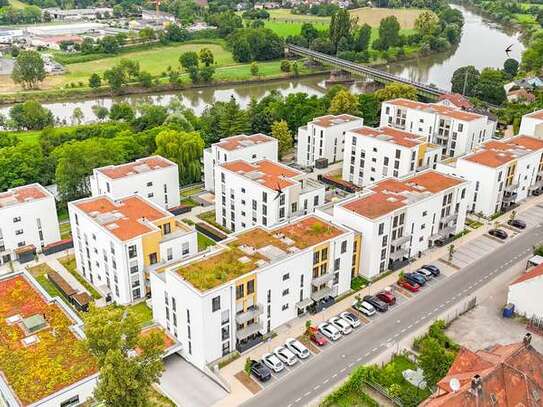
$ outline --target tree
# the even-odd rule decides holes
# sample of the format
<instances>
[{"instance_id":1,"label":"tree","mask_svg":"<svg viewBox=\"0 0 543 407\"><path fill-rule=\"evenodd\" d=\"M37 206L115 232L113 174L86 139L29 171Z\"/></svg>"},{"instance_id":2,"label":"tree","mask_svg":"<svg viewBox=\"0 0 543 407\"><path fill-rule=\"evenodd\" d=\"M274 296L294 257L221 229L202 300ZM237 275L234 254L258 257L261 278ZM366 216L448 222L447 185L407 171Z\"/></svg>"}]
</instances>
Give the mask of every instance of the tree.
<instances>
[{"instance_id":1,"label":"tree","mask_svg":"<svg viewBox=\"0 0 543 407\"><path fill-rule=\"evenodd\" d=\"M142 86L146 88L150 88L151 87L153 82L153 78L151 74L150 73L145 71L140 71L138 77L138 81L141 85Z\"/></svg>"},{"instance_id":2,"label":"tree","mask_svg":"<svg viewBox=\"0 0 543 407\"><path fill-rule=\"evenodd\" d=\"M271 133L272 137L278 140L279 150L279 157L281 157L293 147L293 137L289 129L287 122L283 120L274 122L271 128Z\"/></svg>"},{"instance_id":3,"label":"tree","mask_svg":"<svg viewBox=\"0 0 543 407\"><path fill-rule=\"evenodd\" d=\"M233 46L232 52L238 62L247 62L251 60L251 47L246 39L241 39L233 43L232 48Z\"/></svg>"},{"instance_id":4,"label":"tree","mask_svg":"<svg viewBox=\"0 0 543 407\"><path fill-rule=\"evenodd\" d=\"M282 72L286 72L286 73L290 72L291 68L291 66L290 61L286 60L282 60L281 63L280 68Z\"/></svg>"},{"instance_id":5,"label":"tree","mask_svg":"<svg viewBox=\"0 0 543 407\"><path fill-rule=\"evenodd\" d=\"M310 23L303 23L301 29L301 36L306 39L308 45L311 45L312 41L318 38L319 34L318 30Z\"/></svg>"},{"instance_id":6,"label":"tree","mask_svg":"<svg viewBox=\"0 0 543 407\"><path fill-rule=\"evenodd\" d=\"M73 122L78 124L79 126L84 118L84 114L81 108L79 107L75 107L77 108L74 108L72 115Z\"/></svg>"},{"instance_id":7,"label":"tree","mask_svg":"<svg viewBox=\"0 0 543 407\"><path fill-rule=\"evenodd\" d=\"M400 24L395 16L390 16L381 20L379 28L379 38L374 43L373 47L377 49L383 50L387 50L391 47L399 46L401 42L401 38L399 34L400 30Z\"/></svg>"},{"instance_id":8,"label":"tree","mask_svg":"<svg viewBox=\"0 0 543 407\"><path fill-rule=\"evenodd\" d=\"M98 382L94 392L95 398L107 407L120 407L124 406L145 407L149 406L148 395L153 384L158 382L164 368L162 358L164 343L162 336L156 332L144 335L139 335L140 329L137 320L132 312L120 307L112 307L98 308L92 307L90 312L86 316L85 332L87 337L85 342L90 353L96 358L100 374Z\"/></svg>"},{"instance_id":9,"label":"tree","mask_svg":"<svg viewBox=\"0 0 543 407\"><path fill-rule=\"evenodd\" d=\"M135 116L134 112L131 106L126 102L120 102L118 103L114 103L111 107L109 112L109 116L110 120L123 120L129 122L133 120Z\"/></svg>"},{"instance_id":10,"label":"tree","mask_svg":"<svg viewBox=\"0 0 543 407\"><path fill-rule=\"evenodd\" d=\"M342 38L347 38L351 37L351 31L354 24L347 9L340 9L332 15L329 27L329 37L332 44L335 50L337 50L339 43Z\"/></svg>"},{"instance_id":11,"label":"tree","mask_svg":"<svg viewBox=\"0 0 543 407\"><path fill-rule=\"evenodd\" d=\"M184 69L188 71L189 69L194 67L198 67L199 59L198 54L192 51L188 52L182 53L179 59L180 64Z\"/></svg>"},{"instance_id":12,"label":"tree","mask_svg":"<svg viewBox=\"0 0 543 407\"><path fill-rule=\"evenodd\" d=\"M32 89L45 79L46 75L44 66L44 62L40 54L36 51L29 50L31 51L21 51L17 57L14 64L11 76L15 83L20 83L24 89Z\"/></svg>"},{"instance_id":13,"label":"tree","mask_svg":"<svg viewBox=\"0 0 543 407\"><path fill-rule=\"evenodd\" d=\"M201 126L204 139L207 145L211 144L222 138L245 133L250 130L249 122L247 112L241 109L236 100L232 97L229 102L216 102L205 110L201 117Z\"/></svg>"},{"instance_id":14,"label":"tree","mask_svg":"<svg viewBox=\"0 0 543 407\"><path fill-rule=\"evenodd\" d=\"M432 388L446 375L455 358L455 354L441 345L438 340L432 337L425 338L421 345L421 351L418 360L418 366L423 369L424 378L427 384Z\"/></svg>"},{"instance_id":15,"label":"tree","mask_svg":"<svg viewBox=\"0 0 543 407\"><path fill-rule=\"evenodd\" d=\"M106 107L99 105L93 105L91 109L99 121L102 121L109 116L109 111Z\"/></svg>"},{"instance_id":16,"label":"tree","mask_svg":"<svg viewBox=\"0 0 543 407\"><path fill-rule=\"evenodd\" d=\"M410 85L394 82L388 84L382 89L375 92L375 96L380 100L383 101L398 98L403 98L413 100L417 100L417 89Z\"/></svg>"},{"instance_id":17,"label":"tree","mask_svg":"<svg viewBox=\"0 0 543 407\"><path fill-rule=\"evenodd\" d=\"M504 72L511 78L515 77L516 76L518 72L519 66L520 65L518 61L512 58L508 58L504 63L503 68Z\"/></svg>"},{"instance_id":18,"label":"tree","mask_svg":"<svg viewBox=\"0 0 543 407\"><path fill-rule=\"evenodd\" d=\"M108 54L117 53L119 52L120 48L119 42L115 36L104 36L100 42L100 45L103 51L104 52Z\"/></svg>"},{"instance_id":19,"label":"tree","mask_svg":"<svg viewBox=\"0 0 543 407\"><path fill-rule=\"evenodd\" d=\"M472 64L471 65L458 68L453 74L451 81L452 86L451 87L452 92L461 94L470 97L475 95L475 87L479 81L480 73Z\"/></svg>"},{"instance_id":20,"label":"tree","mask_svg":"<svg viewBox=\"0 0 543 407\"><path fill-rule=\"evenodd\" d=\"M484 101L497 105L499 105L506 100L506 93L504 87L504 74L502 71L490 68L485 68L481 73L478 82L475 87L475 96Z\"/></svg>"},{"instance_id":21,"label":"tree","mask_svg":"<svg viewBox=\"0 0 543 407\"><path fill-rule=\"evenodd\" d=\"M90 76L89 81L89 87L96 89L100 87L101 85L101 78L99 74L95 73L94 73Z\"/></svg>"},{"instance_id":22,"label":"tree","mask_svg":"<svg viewBox=\"0 0 543 407\"><path fill-rule=\"evenodd\" d=\"M142 42L146 43L149 42L153 41L155 39L156 35L155 31L150 27L145 27L139 31L138 35Z\"/></svg>"},{"instance_id":23,"label":"tree","mask_svg":"<svg viewBox=\"0 0 543 407\"><path fill-rule=\"evenodd\" d=\"M448 248L448 259L450 263L453 259L454 254L456 250L454 244L451 244Z\"/></svg>"},{"instance_id":24,"label":"tree","mask_svg":"<svg viewBox=\"0 0 543 407\"><path fill-rule=\"evenodd\" d=\"M45 108L38 102L34 100L30 100L23 103L14 105L9 111L10 117L17 129L35 130L39 130L54 124L54 120L52 112Z\"/></svg>"},{"instance_id":25,"label":"tree","mask_svg":"<svg viewBox=\"0 0 543 407\"><path fill-rule=\"evenodd\" d=\"M257 76L259 72L259 68L257 63L256 62L252 62L250 68L251 75L256 76Z\"/></svg>"},{"instance_id":26,"label":"tree","mask_svg":"<svg viewBox=\"0 0 543 407\"><path fill-rule=\"evenodd\" d=\"M533 35L528 47L523 53L522 58L522 66L523 70L528 71L532 71L536 72L540 71L543 67L543 32L540 32Z\"/></svg>"},{"instance_id":27,"label":"tree","mask_svg":"<svg viewBox=\"0 0 543 407\"><path fill-rule=\"evenodd\" d=\"M212 79L215 72L215 68L212 66L205 66L201 68L199 72L201 80L204 82L210 82Z\"/></svg>"},{"instance_id":28,"label":"tree","mask_svg":"<svg viewBox=\"0 0 543 407\"><path fill-rule=\"evenodd\" d=\"M206 67L212 65L214 62L214 57L212 51L208 48L201 48L199 52L199 59Z\"/></svg>"},{"instance_id":29,"label":"tree","mask_svg":"<svg viewBox=\"0 0 543 407\"><path fill-rule=\"evenodd\" d=\"M337 115L340 114L348 114L357 115L359 114L358 107L358 100L356 96L352 94L347 90L343 89L338 92L333 98L330 105L329 112L331 114Z\"/></svg>"},{"instance_id":30,"label":"tree","mask_svg":"<svg viewBox=\"0 0 543 407\"><path fill-rule=\"evenodd\" d=\"M358 52L367 51L369 47L371 36L372 28L367 24L362 25L364 26L359 27L357 31L356 30L354 45L354 50Z\"/></svg>"},{"instance_id":31,"label":"tree","mask_svg":"<svg viewBox=\"0 0 543 407\"><path fill-rule=\"evenodd\" d=\"M299 76L299 68L297 62L294 62L292 65L292 70L295 77Z\"/></svg>"},{"instance_id":32,"label":"tree","mask_svg":"<svg viewBox=\"0 0 543 407\"><path fill-rule=\"evenodd\" d=\"M179 179L181 185L188 185L201 179L201 167L200 160L203 154L203 150L205 145L203 140L198 132L190 132L170 130L162 130L155 138L157 149L155 153L169 159L177 164L179 169Z\"/></svg>"},{"instance_id":33,"label":"tree","mask_svg":"<svg viewBox=\"0 0 543 407\"><path fill-rule=\"evenodd\" d=\"M15 145L0 148L0 190L4 191L10 188L37 182L47 185L52 182L52 174L50 170L50 159L45 156L39 144L31 143L19 143Z\"/></svg>"},{"instance_id":34,"label":"tree","mask_svg":"<svg viewBox=\"0 0 543 407\"><path fill-rule=\"evenodd\" d=\"M416 18L415 23L415 28L419 33L420 35L425 36L431 36L435 34L439 28L439 18L431 11L428 10L423 12Z\"/></svg>"},{"instance_id":35,"label":"tree","mask_svg":"<svg viewBox=\"0 0 543 407\"><path fill-rule=\"evenodd\" d=\"M121 66L117 65L112 67L104 72L103 75L104 79L106 80L112 91L116 92L120 90L124 84L126 84L128 79L125 70Z\"/></svg>"},{"instance_id":36,"label":"tree","mask_svg":"<svg viewBox=\"0 0 543 407\"><path fill-rule=\"evenodd\" d=\"M361 116L364 120L364 124L368 126L376 126L379 124L380 116L380 101L375 94L369 93L363 93L358 96L358 106Z\"/></svg>"}]
</instances>

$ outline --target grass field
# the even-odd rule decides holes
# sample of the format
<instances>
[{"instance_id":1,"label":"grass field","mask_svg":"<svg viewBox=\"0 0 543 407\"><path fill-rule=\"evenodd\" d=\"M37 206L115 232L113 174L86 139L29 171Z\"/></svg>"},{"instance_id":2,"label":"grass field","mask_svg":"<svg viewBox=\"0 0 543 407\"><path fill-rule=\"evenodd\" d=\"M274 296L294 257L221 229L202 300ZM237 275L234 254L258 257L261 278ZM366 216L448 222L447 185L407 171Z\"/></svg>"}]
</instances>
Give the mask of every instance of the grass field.
<instances>
[{"instance_id":1,"label":"grass field","mask_svg":"<svg viewBox=\"0 0 543 407\"><path fill-rule=\"evenodd\" d=\"M274 9L272 10L267 10L270 15L270 20L285 21L314 22L329 23L331 17L322 17L310 15L298 14L292 14L289 9Z\"/></svg>"},{"instance_id":2,"label":"grass field","mask_svg":"<svg viewBox=\"0 0 543 407\"><path fill-rule=\"evenodd\" d=\"M415 20L425 10L419 9L400 9L378 8L358 8L350 11L351 15L358 17L358 24L360 25L367 24L373 27L378 27L382 19L392 15L396 17L402 29L413 29L415 26Z\"/></svg>"},{"instance_id":3,"label":"grass field","mask_svg":"<svg viewBox=\"0 0 543 407\"><path fill-rule=\"evenodd\" d=\"M199 232L197 232L198 251L202 251L206 249L208 247L216 245L216 242L211 239L205 235Z\"/></svg>"},{"instance_id":4,"label":"grass field","mask_svg":"<svg viewBox=\"0 0 543 407\"><path fill-rule=\"evenodd\" d=\"M265 22L265 27L270 29L281 37L285 38L289 36L300 35L302 25L305 21L298 20L292 22L284 21L277 21L269 20ZM318 23L313 23L314 27L318 30L323 31L328 28L329 23L316 22Z\"/></svg>"},{"instance_id":5,"label":"grass field","mask_svg":"<svg viewBox=\"0 0 543 407\"><path fill-rule=\"evenodd\" d=\"M58 258L58 260L66 269L69 272L87 289L94 299L98 299L102 298L99 292L86 280L79 273L76 269L76 261L74 255L69 255L62 257Z\"/></svg>"},{"instance_id":6,"label":"grass field","mask_svg":"<svg viewBox=\"0 0 543 407\"><path fill-rule=\"evenodd\" d=\"M18 0L9 0L9 4L15 8L17 9L21 9L27 6L26 4Z\"/></svg>"}]
</instances>

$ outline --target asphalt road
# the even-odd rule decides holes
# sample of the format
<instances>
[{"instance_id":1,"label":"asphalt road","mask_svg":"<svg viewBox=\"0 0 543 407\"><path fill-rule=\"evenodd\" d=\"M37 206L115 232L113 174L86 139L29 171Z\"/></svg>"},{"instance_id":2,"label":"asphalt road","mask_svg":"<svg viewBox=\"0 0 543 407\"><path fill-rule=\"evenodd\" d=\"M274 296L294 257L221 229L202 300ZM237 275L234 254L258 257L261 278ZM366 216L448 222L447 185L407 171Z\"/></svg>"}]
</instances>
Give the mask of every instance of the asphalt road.
<instances>
[{"instance_id":1,"label":"asphalt road","mask_svg":"<svg viewBox=\"0 0 543 407\"><path fill-rule=\"evenodd\" d=\"M391 310L361 330L354 331L351 335L344 337L329 350L317 355L279 382L261 391L242 406L248 407L286 407L303 406L344 379L355 366L367 363L398 341L459 302L470 298L471 294L506 270L512 265L531 254L533 246L543 241L543 226L537 226L522 233L499 248L430 288L410 299L408 303Z\"/></svg>"}]
</instances>

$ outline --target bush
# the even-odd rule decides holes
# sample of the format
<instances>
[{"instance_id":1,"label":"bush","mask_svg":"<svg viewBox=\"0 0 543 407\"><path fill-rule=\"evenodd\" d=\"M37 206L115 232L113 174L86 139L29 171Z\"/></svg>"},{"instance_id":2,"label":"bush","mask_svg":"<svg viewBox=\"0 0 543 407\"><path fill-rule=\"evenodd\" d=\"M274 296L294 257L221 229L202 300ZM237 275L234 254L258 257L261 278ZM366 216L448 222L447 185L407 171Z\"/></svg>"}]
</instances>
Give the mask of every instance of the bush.
<instances>
[{"instance_id":1,"label":"bush","mask_svg":"<svg viewBox=\"0 0 543 407\"><path fill-rule=\"evenodd\" d=\"M356 276L356 277L352 279L351 284L351 289L354 291L358 291L363 288L367 286L370 283L364 277L360 276Z\"/></svg>"}]
</instances>

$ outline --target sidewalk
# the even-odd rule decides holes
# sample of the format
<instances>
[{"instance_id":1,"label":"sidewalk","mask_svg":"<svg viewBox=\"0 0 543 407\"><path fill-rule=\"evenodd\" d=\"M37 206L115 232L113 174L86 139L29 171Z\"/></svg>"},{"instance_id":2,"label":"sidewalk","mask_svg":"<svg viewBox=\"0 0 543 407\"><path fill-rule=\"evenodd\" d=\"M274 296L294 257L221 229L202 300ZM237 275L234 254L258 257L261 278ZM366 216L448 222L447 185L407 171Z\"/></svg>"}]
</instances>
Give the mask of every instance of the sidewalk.
<instances>
[{"instance_id":1,"label":"sidewalk","mask_svg":"<svg viewBox=\"0 0 543 407\"><path fill-rule=\"evenodd\" d=\"M400 272L409 272L414 271L424 264L433 263L442 258L448 258L449 252L449 245L428 250L425 255L399 270L379 280L367 287L347 297L325 310L315 315L307 315L301 318L297 318L275 330L277 336L266 342L258 345L245 353L238 359L223 368L219 371L231 386L231 393L226 397L218 402L214 406L226 406L239 405L253 395L233 376L243 369L245 362L248 357L252 359L259 359L262 354L284 344L285 340L290 337L296 337L304 333L306 321L310 319L315 326L350 307L356 296L361 296L374 294L383 289L394 284L397 280ZM509 219L510 213L505 214L491 221L486 221L484 225L474 230L453 242L456 248L466 244L482 236L498 222L505 222ZM528 199L516 209L518 218L522 218L521 214L536 205L543 203L543 196ZM453 273L459 272L451 268Z\"/></svg>"}]
</instances>

